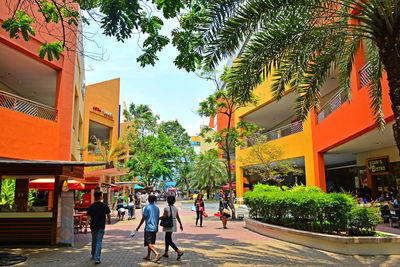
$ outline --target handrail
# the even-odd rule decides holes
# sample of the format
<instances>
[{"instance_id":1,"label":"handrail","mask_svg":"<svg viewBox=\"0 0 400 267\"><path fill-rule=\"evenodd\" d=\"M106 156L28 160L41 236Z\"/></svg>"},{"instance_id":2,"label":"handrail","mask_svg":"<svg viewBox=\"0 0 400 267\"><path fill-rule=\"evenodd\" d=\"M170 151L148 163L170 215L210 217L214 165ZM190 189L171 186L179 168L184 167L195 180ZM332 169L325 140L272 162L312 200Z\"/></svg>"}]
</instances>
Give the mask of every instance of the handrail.
<instances>
[{"instance_id":1,"label":"handrail","mask_svg":"<svg viewBox=\"0 0 400 267\"><path fill-rule=\"evenodd\" d=\"M253 146L255 143L257 138L258 138L262 136L266 136L266 142L277 139L297 133L304 131L303 130L303 126L301 121L297 121L292 123L291 123L261 134L255 137L247 139L247 147Z\"/></svg>"},{"instance_id":2,"label":"handrail","mask_svg":"<svg viewBox=\"0 0 400 267\"><path fill-rule=\"evenodd\" d=\"M318 112L317 116L318 118L318 124L339 107L346 101L348 100L347 93L346 95L344 89L341 89L333 96L322 106Z\"/></svg>"},{"instance_id":3,"label":"handrail","mask_svg":"<svg viewBox=\"0 0 400 267\"><path fill-rule=\"evenodd\" d=\"M0 90L0 107L6 108L33 116L53 121L57 121L57 117L58 113L57 109L19 96Z\"/></svg>"},{"instance_id":4,"label":"handrail","mask_svg":"<svg viewBox=\"0 0 400 267\"><path fill-rule=\"evenodd\" d=\"M359 71L360 79L360 84L361 88L365 86L371 81L370 77L371 71L371 64L367 63L369 64L364 65Z\"/></svg>"}]
</instances>

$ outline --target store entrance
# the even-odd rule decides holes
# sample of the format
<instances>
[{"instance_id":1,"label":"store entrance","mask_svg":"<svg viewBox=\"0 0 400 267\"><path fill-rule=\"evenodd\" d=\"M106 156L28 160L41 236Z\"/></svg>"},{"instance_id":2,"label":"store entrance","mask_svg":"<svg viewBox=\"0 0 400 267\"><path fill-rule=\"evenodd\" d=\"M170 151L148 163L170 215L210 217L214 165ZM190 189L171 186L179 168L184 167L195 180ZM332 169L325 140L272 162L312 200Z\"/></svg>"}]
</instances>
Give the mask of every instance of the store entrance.
<instances>
[{"instance_id":1,"label":"store entrance","mask_svg":"<svg viewBox=\"0 0 400 267\"><path fill-rule=\"evenodd\" d=\"M376 186L376 189L373 189L373 191L377 192L377 196L381 196L379 195L383 192L388 192L390 187L395 188L397 187L395 176L391 174L382 174L380 175L374 175L372 176L373 182Z\"/></svg>"}]
</instances>

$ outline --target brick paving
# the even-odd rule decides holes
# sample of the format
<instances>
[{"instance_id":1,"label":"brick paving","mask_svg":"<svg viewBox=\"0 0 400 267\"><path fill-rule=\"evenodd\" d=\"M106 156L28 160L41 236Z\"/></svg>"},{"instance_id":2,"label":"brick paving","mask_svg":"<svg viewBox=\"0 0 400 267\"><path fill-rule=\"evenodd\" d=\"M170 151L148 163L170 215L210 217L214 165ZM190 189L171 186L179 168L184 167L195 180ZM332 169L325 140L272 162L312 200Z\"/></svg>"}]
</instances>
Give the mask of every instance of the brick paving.
<instances>
[{"instance_id":1,"label":"brick paving","mask_svg":"<svg viewBox=\"0 0 400 267\"><path fill-rule=\"evenodd\" d=\"M114 222L106 228L106 234L103 241L102 260L101 266L234 266L273 266L277 265L286 266L290 265L299 266L400 266L400 256L348 256L310 248L285 242L259 235L244 228L244 222L238 222L228 221L228 229L221 229L222 225L218 218L212 216L216 211L216 206L209 205L213 207L208 209L206 203L206 210L211 217L204 220L202 228L194 226L195 216L190 210L190 205L184 205L180 211L184 226L184 232L174 233L173 237L177 245L185 253L180 261L176 261L176 252L170 252L170 258L162 258L158 264L145 261L141 258L146 254L146 249L143 245L143 225L140 232L133 238L129 238L130 231L136 228L140 218L141 210L136 210L137 219L131 221L126 220L119 222ZM81 233L76 235L76 242L74 247L15 248L0 248L0 252L9 252L22 254L28 257L28 261L15 266L91 266L95 264L90 258L90 233L86 234ZM164 248L164 233L158 232L156 247L161 254ZM163 208L166 203L157 203ZM182 207L178 202L177 207Z\"/></svg>"}]
</instances>

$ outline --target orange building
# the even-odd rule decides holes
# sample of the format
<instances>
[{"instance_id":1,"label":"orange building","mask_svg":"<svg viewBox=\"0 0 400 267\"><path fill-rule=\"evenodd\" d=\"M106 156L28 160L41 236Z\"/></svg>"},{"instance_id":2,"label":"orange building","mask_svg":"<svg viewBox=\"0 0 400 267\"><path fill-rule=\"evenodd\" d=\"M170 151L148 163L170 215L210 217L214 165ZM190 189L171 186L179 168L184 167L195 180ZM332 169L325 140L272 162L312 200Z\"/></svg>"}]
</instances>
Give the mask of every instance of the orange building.
<instances>
[{"instance_id":1,"label":"orange building","mask_svg":"<svg viewBox=\"0 0 400 267\"><path fill-rule=\"evenodd\" d=\"M39 47L44 43L58 41L56 37L62 32L61 25L55 24L48 28L41 26L41 16L36 17L37 24L33 25L37 32L36 36L30 36L31 41L25 42L23 38L11 39L6 31L0 27L0 123L2 127L0 133L0 157L3 168L0 174L0 182L15 183L13 204L0 206L0 242L41 242L54 244L62 242L70 244L73 240L73 200L72 192L60 192L63 182L73 178L83 178L83 168L89 164L78 162L65 162L71 159L78 160L80 155L72 147L79 139L79 134L72 134L76 128L74 121L79 122L79 110L74 118L74 99L79 104L79 99L82 95L83 76L82 71L83 58L77 56L79 31L71 27L66 28L66 43L75 49L65 50L60 56L60 60L49 61L38 57ZM41 177L53 179L54 190L39 192L32 203L28 202L29 196L30 180ZM0 10L0 22L12 16L11 10L2 6ZM14 165L14 171L6 171ZM9 1L10 6L18 1ZM79 57L82 63L76 65ZM44 198L39 198L39 193Z\"/></svg>"},{"instance_id":2,"label":"orange building","mask_svg":"<svg viewBox=\"0 0 400 267\"><path fill-rule=\"evenodd\" d=\"M52 36L44 32L33 37L28 43L22 39L11 39L4 29L0 27L0 122L3 127L0 133L0 158L58 160L70 160L74 83L76 56L75 51L64 51L59 60L50 61L40 59L37 55L39 46L46 41L56 41ZM0 21L4 20L10 16L8 8L0 8ZM76 45L76 35L67 31L67 38L71 45Z\"/></svg>"},{"instance_id":3,"label":"orange building","mask_svg":"<svg viewBox=\"0 0 400 267\"><path fill-rule=\"evenodd\" d=\"M365 64L365 53L361 49L355 59L355 65L351 76L352 84L352 100L348 102L345 95L339 88L337 71L332 72L321 89L321 109L316 112L312 111L306 121L300 123L295 112L295 99L298 95L289 88L279 102L275 101L270 90L272 82L270 77L256 88L255 92L261 101L255 106L249 106L238 110L235 115L235 122L245 120L256 124L269 139L268 143L280 146L284 151L280 160L291 160L304 171L304 175L289 178L289 183L301 183L313 186L317 186L328 191L338 191L345 190L354 192L359 187L368 186L375 197L381 191L387 191L389 187L400 188L400 156L393 137L392 125L394 119L388 94L389 90L385 74L382 80L383 90L383 112L387 124L383 132L376 128L370 106L366 74L370 70ZM240 158L246 158L251 148L251 144L246 148L236 148L236 169L237 195L240 200L245 190L244 185L257 183L259 178L250 175L247 171L250 166L240 162ZM218 118L218 125L226 123L223 119Z\"/></svg>"}]
</instances>

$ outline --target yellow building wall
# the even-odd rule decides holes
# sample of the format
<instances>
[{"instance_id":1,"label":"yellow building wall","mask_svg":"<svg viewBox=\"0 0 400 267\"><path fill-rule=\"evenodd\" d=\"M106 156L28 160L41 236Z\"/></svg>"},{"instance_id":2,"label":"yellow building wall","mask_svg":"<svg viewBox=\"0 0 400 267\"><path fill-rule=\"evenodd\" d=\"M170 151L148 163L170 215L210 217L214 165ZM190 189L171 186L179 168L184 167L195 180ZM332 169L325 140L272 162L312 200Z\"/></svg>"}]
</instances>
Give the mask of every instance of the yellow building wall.
<instances>
[{"instance_id":1,"label":"yellow building wall","mask_svg":"<svg viewBox=\"0 0 400 267\"><path fill-rule=\"evenodd\" d=\"M311 120L309 119L303 123L303 131L294 134L270 141L268 143L281 147L284 152L280 160L294 159L295 158L304 157L305 165L306 184L310 186L314 186L316 182L315 180L314 165L314 158L312 138ZM256 88L254 92L259 100L257 105L251 105L238 109L235 113L235 123L239 122L243 117L271 103L275 100L270 89L273 82L271 79L268 79ZM243 197L244 191L243 185L244 181L243 176L243 164L239 159L248 157L251 148L241 149L239 146L236 150L236 192L238 200ZM285 94L291 92L291 90L287 90Z\"/></svg>"},{"instance_id":2,"label":"yellow building wall","mask_svg":"<svg viewBox=\"0 0 400 267\"><path fill-rule=\"evenodd\" d=\"M120 78L110 80L86 86L85 106L84 123L83 146L87 147L89 140L89 121L92 121L101 124L110 128L110 141L111 148L115 147L118 142L119 107ZM86 149L83 154L83 160L86 161L96 160L95 155L89 155ZM93 109L94 106L113 114L112 118L107 117L100 112Z\"/></svg>"}]
</instances>

